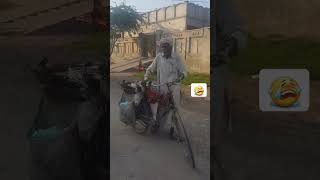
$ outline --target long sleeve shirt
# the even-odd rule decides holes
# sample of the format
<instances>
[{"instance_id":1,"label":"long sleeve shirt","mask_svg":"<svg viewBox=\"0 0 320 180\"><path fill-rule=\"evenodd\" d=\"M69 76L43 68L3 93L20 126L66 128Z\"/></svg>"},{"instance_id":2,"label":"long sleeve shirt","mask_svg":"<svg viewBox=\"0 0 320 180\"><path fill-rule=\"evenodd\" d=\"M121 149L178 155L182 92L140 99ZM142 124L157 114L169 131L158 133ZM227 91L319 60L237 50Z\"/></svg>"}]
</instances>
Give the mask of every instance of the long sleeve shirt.
<instances>
[{"instance_id":1,"label":"long sleeve shirt","mask_svg":"<svg viewBox=\"0 0 320 180\"><path fill-rule=\"evenodd\" d=\"M162 56L164 55L161 54L157 55L153 62L152 63L147 69L145 75L145 79L147 79L150 75L151 74L156 73L157 75L157 83L161 84L174 81L178 79L181 75L182 73L185 77L187 76L187 72L185 67L184 64L179 56L173 53L168 59ZM161 86L160 88L160 92L164 93L167 91L165 86Z\"/></svg>"}]
</instances>

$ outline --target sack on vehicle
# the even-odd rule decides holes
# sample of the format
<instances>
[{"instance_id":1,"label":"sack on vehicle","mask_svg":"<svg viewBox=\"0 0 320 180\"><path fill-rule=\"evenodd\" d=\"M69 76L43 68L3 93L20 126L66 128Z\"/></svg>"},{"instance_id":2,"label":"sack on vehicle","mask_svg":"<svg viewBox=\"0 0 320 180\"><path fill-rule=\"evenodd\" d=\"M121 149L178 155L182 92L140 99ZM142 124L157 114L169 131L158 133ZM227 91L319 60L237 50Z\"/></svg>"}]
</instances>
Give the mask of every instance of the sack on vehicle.
<instances>
[{"instance_id":1,"label":"sack on vehicle","mask_svg":"<svg viewBox=\"0 0 320 180\"><path fill-rule=\"evenodd\" d=\"M134 95L129 95L125 93L124 92L119 103L120 115L120 121L127 125L135 121L135 112L134 99Z\"/></svg>"}]
</instances>

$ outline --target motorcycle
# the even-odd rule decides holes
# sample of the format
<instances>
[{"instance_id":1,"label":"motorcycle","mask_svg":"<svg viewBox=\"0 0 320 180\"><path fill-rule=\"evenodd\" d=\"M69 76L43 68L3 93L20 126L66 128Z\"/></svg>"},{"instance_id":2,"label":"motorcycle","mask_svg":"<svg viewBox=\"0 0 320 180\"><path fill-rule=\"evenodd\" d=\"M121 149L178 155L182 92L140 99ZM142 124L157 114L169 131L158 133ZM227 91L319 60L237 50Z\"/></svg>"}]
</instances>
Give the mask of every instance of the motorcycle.
<instances>
[{"instance_id":1,"label":"motorcycle","mask_svg":"<svg viewBox=\"0 0 320 180\"><path fill-rule=\"evenodd\" d=\"M127 125L131 125L135 131L140 134L144 134L148 132L152 134L156 133L162 126L167 120L171 121L171 125L169 133L170 137L180 143L185 145L184 151L187 158L191 163L193 168L196 168L195 161L193 151L190 143L188 134L184 126L184 124L173 98L173 93L171 87L181 80L178 80L161 84L155 84L150 81L145 81L127 82L124 80L120 85L124 92L119 103L120 111L120 120ZM165 86L169 89L167 94L159 94L156 88L161 86Z\"/></svg>"},{"instance_id":2,"label":"motorcycle","mask_svg":"<svg viewBox=\"0 0 320 180\"><path fill-rule=\"evenodd\" d=\"M36 66L32 70L40 83L43 93L36 117L27 135L31 146L31 150L33 169L31 173L32 179L50 179L55 178L62 179L99 179L98 174L107 173L100 171L107 168L107 148L106 113L104 113L106 101L102 101L105 93L101 92L101 84L103 80L103 64L81 63L83 64L69 64L49 65L46 57ZM50 147L51 151L47 151L45 147ZM58 161L61 166L55 166Z\"/></svg>"}]
</instances>

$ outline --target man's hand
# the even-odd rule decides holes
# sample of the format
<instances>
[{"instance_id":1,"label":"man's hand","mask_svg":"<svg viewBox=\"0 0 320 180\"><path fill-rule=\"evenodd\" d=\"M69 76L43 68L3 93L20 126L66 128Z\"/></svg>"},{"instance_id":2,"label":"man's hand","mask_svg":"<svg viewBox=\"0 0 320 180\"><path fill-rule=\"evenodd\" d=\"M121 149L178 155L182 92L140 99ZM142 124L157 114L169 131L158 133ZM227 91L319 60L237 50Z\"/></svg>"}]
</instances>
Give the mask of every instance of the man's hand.
<instances>
[{"instance_id":1,"label":"man's hand","mask_svg":"<svg viewBox=\"0 0 320 180\"><path fill-rule=\"evenodd\" d=\"M185 77L186 76L182 73L180 77L180 81L182 81Z\"/></svg>"},{"instance_id":2,"label":"man's hand","mask_svg":"<svg viewBox=\"0 0 320 180\"><path fill-rule=\"evenodd\" d=\"M147 78L147 80L142 80L141 83L142 86L149 86L151 84L151 80L150 82Z\"/></svg>"},{"instance_id":3,"label":"man's hand","mask_svg":"<svg viewBox=\"0 0 320 180\"><path fill-rule=\"evenodd\" d=\"M175 81L178 82L182 81L185 77L183 73L180 73L178 79Z\"/></svg>"},{"instance_id":4,"label":"man's hand","mask_svg":"<svg viewBox=\"0 0 320 180\"><path fill-rule=\"evenodd\" d=\"M142 86L143 85L147 85L145 84L149 81L146 80L145 80L141 81Z\"/></svg>"},{"instance_id":5,"label":"man's hand","mask_svg":"<svg viewBox=\"0 0 320 180\"><path fill-rule=\"evenodd\" d=\"M184 78L183 74L182 76L181 74L177 79L172 82L173 83L180 83Z\"/></svg>"}]
</instances>

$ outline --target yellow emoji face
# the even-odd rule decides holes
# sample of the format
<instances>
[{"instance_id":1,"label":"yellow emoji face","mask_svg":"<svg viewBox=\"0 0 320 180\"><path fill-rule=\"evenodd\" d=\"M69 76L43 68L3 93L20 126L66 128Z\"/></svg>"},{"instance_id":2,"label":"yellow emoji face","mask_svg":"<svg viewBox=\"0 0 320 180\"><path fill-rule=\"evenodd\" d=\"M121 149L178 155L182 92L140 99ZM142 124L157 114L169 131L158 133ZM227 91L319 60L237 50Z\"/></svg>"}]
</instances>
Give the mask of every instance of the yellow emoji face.
<instances>
[{"instance_id":1,"label":"yellow emoji face","mask_svg":"<svg viewBox=\"0 0 320 180\"><path fill-rule=\"evenodd\" d=\"M204 93L204 88L203 87L199 85L200 86L196 86L194 89L194 91L195 95L200 96L202 96Z\"/></svg>"},{"instance_id":2,"label":"yellow emoji face","mask_svg":"<svg viewBox=\"0 0 320 180\"><path fill-rule=\"evenodd\" d=\"M278 106L281 107L289 107L294 105L299 99L301 90L298 83L293 79L289 77L280 77L273 81L270 88L269 93L273 103Z\"/></svg>"}]
</instances>

